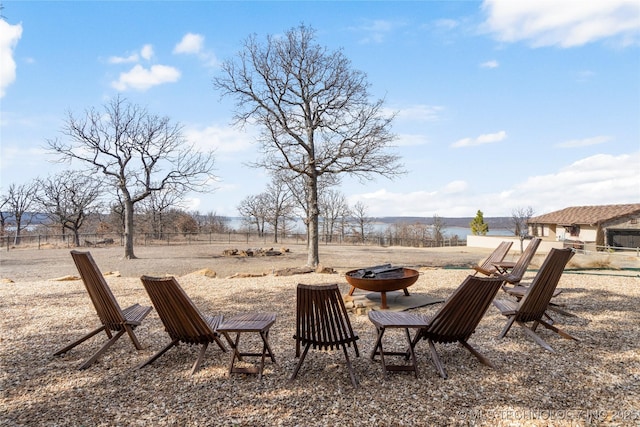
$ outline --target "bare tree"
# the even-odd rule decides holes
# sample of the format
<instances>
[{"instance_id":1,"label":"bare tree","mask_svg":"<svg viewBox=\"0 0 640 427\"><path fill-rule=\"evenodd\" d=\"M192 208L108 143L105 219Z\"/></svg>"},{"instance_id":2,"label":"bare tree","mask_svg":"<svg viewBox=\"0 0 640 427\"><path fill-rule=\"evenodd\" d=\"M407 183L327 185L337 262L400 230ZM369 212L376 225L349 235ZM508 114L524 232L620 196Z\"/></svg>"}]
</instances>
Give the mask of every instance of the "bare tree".
<instances>
[{"instance_id":1,"label":"bare tree","mask_svg":"<svg viewBox=\"0 0 640 427\"><path fill-rule=\"evenodd\" d=\"M8 209L8 214L5 220L8 222L12 220L15 226L14 245L20 244L22 230L29 226L34 216L29 214L36 198L34 198L37 186L35 182L31 183L17 185L12 183L3 197L3 205Z\"/></svg>"},{"instance_id":2,"label":"bare tree","mask_svg":"<svg viewBox=\"0 0 640 427\"><path fill-rule=\"evenodd\" d=\"M34 196L39 209L44 213L54 222L60 225L63 238L67 229L73 234L75 246L80 246L80 240L79 231L91 214L97 212L100 206L99 199L102 187L102 181L78 171L65 171L47 178L37 180L37 190Z\"/></svg>"},{"instance_id":3,"label":"bare tree","mask_svg":"<svg viewBox=\"0 0 640 427\"><path fill-rule=\"evenodd\" d=\"M198 211L196 211L191 214L198 221L198 227L201 232L218 233L223 233L229 231L228 219L227 217L219 216L214 211L210 211L205 214L202 214Z\"/></svg>"},{"instance_id":4,"label":"bare tree","mask_svg":"<svg viewBox=\"0 0 640 427\"><path fill-rule=\"evenodd\" d=\"M263 236L265 229L266 219L268 215L267 201L264 193L257 195L251 195L244 198L237 207L239 213L246 222L256 227L259 236Z\"/></svg>"},{"instance_id":5,"label":"bare tree","mask_svg":"<svg viewBox=\"0 0 640 427\"><path fill-rule=\"evenodd\" d=\"M332 189L328 189L320 194L319 199L320 210L323 221L325 241L328 243L332 241L334 235L337 222L342 218L349 216L349 207L345 197L341 192Z\"/></svg>"},{"instance_id":6,"label":"bare tree","mask_svg":"<svg viewBox=\"0 0 640 427\"><path fill-rule=\"evenodd\" d=\"M368 216L367 207L364 203L359 201L360 202L356 202L351 211L356 228L356 231L360 238L361 242L364 242L367 235L370 233L372 225L372 219Z\"/></svg>"},{"instance_id":7,"label":"bare tree","mask_svg":"<svg viewBox=\"0 0 640 427\"><path fill-rule=\"evenodd\" d=\"M8 199L4 193L0 198L0 238L4 238L5 234L6 226L6 221L8 217L8 212L5 212L4 210L8 203Z\"/></svg>"},{"instance_id":8,"label":"bare tree","mask_svg":"<svg viewBox=\"0 0 640 427\"><path fill-rule=\"evenodd\" d=\"M235 60L227 60L222 65L223 75L214 79L214 85L225 96L234 96L237 100L235 118L238 124L257 123L263 131L259 140L263 157L253 165L274 171L289 170L303 178L307 193L306 210L309 241L307 265L315 267L319 264L318 240L318 183L319 177L328 174L350 174L364 179L376 174L387 177L393 177L403 172L397 155L388 153L387 149L395 137L389 132L393 117L383 116L383 100L371 102L365 73L351 69L351 63L340 50L331 52L315 43L315 30L302 25L288 30L283 36L268 36L265 44L261 44L255 35L248 38Z\"/></svg>"},{"instance_id":9,"label":"bare tree","mask_svg":"<svg viewBox=\"0 0 640 427\"><path fill-rule=\"evenodd\" d=\"M180 125L171 123L169 118L150 114L143 108L130 104L119 96L104 106L104 111L87 110L83 118L76 118L70 112L62 132L70 141L65 143L57 139L47 141L50 149L62 160L71 161L76 160L86 164L89 169L104 174L117 189L121 196L124 208L124 218L125 258L134 258L134 205L155 192L169 187L181 194L191 191L204 191L209 180L214 178L212 174L214 158L212 152L202 153L186 142Z\"/></svg>"},{"instance_id":10,"label":"bare tree","mask_svg":"<svg viewBox=\"0 0 640 427\"><path fill-rule=\"evenodd\" d=\"M437 246L439 247L443 245L444 237L443 231L446 226L445 222L441 217L434 213L433 220L433 225L432 230L433 238L435 241Z\"/></svg>"},{"instance_id":11,"label":"bare tree","mask_svg":"<svg viewBox=\"0 0 640 427\"><path fill-rule=\"evenodd\" d=\"M286 179L284 175L275 173L272 177L272 180L267 186L265 193L264 192L267 211L266 221L274 228L274 243L278 243L278 233L284 231L287 218L291 217L295 207L292 192L286 183Z\"/></svg>"},{"instance_id":12,"label":"bare tree","mask_svg":"<svg viewBox=\"0 0 640 427\"><path fill-rule=\"evenodd\" d=\"M514 235L519 237L520 241L520 247L522 253L524 250L523 240L528 236L528 220L532 217L534 213L534 209L530 206L525 208L524 207L520 207L513 209L512 214L512 222Z\"/></svg>"},{"instance_id":13,"label":"bare tree","mask_svg":"<svg viewBox=\"0 0 640 427\"><path fill-rule=\"evenodd\" d=\"M141 203L148 219L147 223L155 239L162 239L167 218L165 218L165 213L169 210L180 207L181 194L177 192L171 187L166 187L161 190L153 192L144 200Z\"/></svg>"}]
</instances>

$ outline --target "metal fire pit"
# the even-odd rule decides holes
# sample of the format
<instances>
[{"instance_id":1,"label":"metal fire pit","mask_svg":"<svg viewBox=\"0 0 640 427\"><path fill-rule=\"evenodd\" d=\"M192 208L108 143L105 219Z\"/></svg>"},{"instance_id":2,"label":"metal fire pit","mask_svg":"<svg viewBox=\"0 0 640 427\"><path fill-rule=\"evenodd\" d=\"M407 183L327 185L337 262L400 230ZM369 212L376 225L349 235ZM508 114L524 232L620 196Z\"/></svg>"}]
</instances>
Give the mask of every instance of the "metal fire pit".
<instances>
[{"instance_id":1,"label":"metal fire pit","mask_svg":"<svg viewBox=\"0 0 640 427\"><path fill-rule=\"evenodd\" d=\"M351 286L349 295L352 295L356 288L368 291L377 292L381 292L381 309L387 309L386 292L401 290L408 296L407 288L416 282L419 276L419 272L413 269L402 267L393 267L390 264L378 266L348 271L345 276L347 281Z\"/></svg>"}]
</instances>

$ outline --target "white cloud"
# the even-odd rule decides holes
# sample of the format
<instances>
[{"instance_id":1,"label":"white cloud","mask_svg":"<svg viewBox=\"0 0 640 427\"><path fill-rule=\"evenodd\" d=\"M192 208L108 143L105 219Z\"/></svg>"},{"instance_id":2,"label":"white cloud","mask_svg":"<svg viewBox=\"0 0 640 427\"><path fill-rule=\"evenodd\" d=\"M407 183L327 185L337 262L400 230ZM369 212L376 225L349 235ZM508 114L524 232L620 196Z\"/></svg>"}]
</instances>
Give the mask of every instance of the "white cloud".
<instances>
[{"instance_id":1,"label":"white cloud","mask_svg":"<svg viewBox=\"0 0 640 427\"><path fill-rule=\"evenodd\" d=\"M443 188L442 192L445 194L454 194L461 193L467 190L469 186L467 182L462 180L457 180L449 183Z\"/></svg>"},{"instance_id":2,"label":"white cloud","mask_svg":"<svg viewBox=\"0 0 640 427\"><path fill-rule=\"evenodd\" d=\"M139 52L135 52L127 56L112 56L108 58L108 63L112 64L135 63L139 62L141 58L146 60L150 60L153 56L154 52L152 44L145 44L140 50Z\"/></svg>"},{"instance_id":3,"label":"white cloud","mask_svg":"<svg viewBox=\"0 0 640 427\"><path fill-rule=\"evenodd\" d=\"M140 52L141 57L145 59L146 60L150 60L153 56L154 52L153 47L151 44L145 44L142 48Z\"/></svg>"},{"instance_id":4,"label":"white cloud","mask_svg":"<svg viewBox=\"0 0 640 427\"><path fill-rule=\"evenodd\" d=\"M219 61L213 52L205 50L204 43L204 36L192 33L187 33L173 49L173 54L182 54L197 55L198 59L203 62L206 67L216 67L219 65Z\"/></svg>"},{"instance_id":5,"label":"white cloud","mask_svg":"<svg viewBox=\"0 0 640 427\"><path fill-rule=\"evenodd\" d=\"M638 44L640 37L640 3L636 0L569 1L549 0L524 1L502 0L485 0L482 7L488 15L485 24L488 31L494 34L498 40L506 42L526 41L533 47L549 46L572 47L583 45L605 39L611 39L623 46Z\"/></svg>"},{"instance_id":6,"label":"white cloud","mask_svg":"<svg viewBox=\"0 0 640 427\"><path fill-rule=\"evenodd\" d=\"M480 64L480 67L483 68L490 68L488 69L498 68L499 66L499 65L498 61L494 60L490 60Z\"/></svg>"},{"instance_id":7,"label":"white cloud","mask_svg":"<svg viewBox=\"0 0 640 427\"><path fill-rule=\"evenodd\" d=\"M204 44L204 38L202 35L191 33L187 33L182 39L174 48L173 53L176 54L197 54L201 52L203 48Z\"/></svg>"},{"instance_id":8,"label":"white cloud","mask_svg":"<svg viewBox=\"0 0 640 427\"><path fill-rule=\"evenodd\" d=\"M582 147L601 144L609 142L613 139L611 136L597 136L588 138L581 139L577 139L565 141L558 144L555 146L562 148L573 148Z\"/></svg>"},{"instance_id":9,"label":"white cloud","mask_svg":"<svg viewBox=\"0 0 640 427\"><path fill-rule=\"evenodd\" d=\"M543 175L534 175L517 182L513 179L503 180L504 188L491 188L488 192L474 191L472 184L461 180L453 181L438 189L412 192L396 192L381 189L374 192L352 195L348 197L350 205L360 200L366 205L371 216L413 216L430 217L434 215L449 217L472 217L480 208L486 216L510 216L513 209L524 206L531 206L538 215L572 206L589 205L636 203L640 200L640 176L637 171L640 164L640 152L616 156L601 154L578 160L555 172Z\"/></svg>"},{"instance_id":10,"label":"white cloud","mask_svg":"<svg viewBox=\"0 0 640 427\"><path fill-rule=\"evenodd\" d=\"M16 63L13 57L14 49L21 37L22 33L22 24L11 25L2 19L0 19L0 98L4 97L6 88L14 82L16 78Z\"/></svg>"},{"instance_id":11,"label":"white cloud","mask_svg":"<svg viewBox=\"0 0 640 427\"><path fill-rule=\"evenodd\" d=\"M112 87L119 91L125 91L129 89L144 91L154 86L162 84L175 82L179 79L181 75L180 71L172 67L163 65L154 65L147 69L138 64L133 67L129 72L121 73L117 81L112 82Z\"/></svg>"},{"instance_id":12,"label":"white cloud","mask_svg":"<svg viewBox=\"0 0 640 427\"><path fill-rule=\"evenodd\" d=\"M113 56L112 56L108 58L108 62L111 64L132 63L138 62L139 60L139 54L135 53L125 57Z\"/></svg>"},{"instance_id":13,"label":"white cloud","mask_svg":"<svg viewBox=\"0 0 640 427\"><path fill-rule=\"evenodd\" d=\"M499 142L505 139L507 135L505 131L498 131L500 132L489 134L484 134L479 136L475 138L464 138L457 141L450 146L456 148L473 146L482 145L486 144Z\"/></svg>"},{"instance_id":14,"label":"white cloud","mask_svg":"<svg viewBox=\"0 0 640 427\"><path fill-rule=\"evenodd\" d=\"M420 134L398 134L396 139L392 145L399 146L416 146L425 145L429 143L428 137L424 135Z\"/></svg>"},{"instance_id":15,"label":"white cloud","mask_svg":"<svg viewBox=\"0 0 640 427\"><path fill-rule=\"evenodd\" d=\"M217 154L230 153L235 153L250 150L252 141L256 140L253 134L230 127L222 127L213 125L202 128L194 128L186 129L184 133L187 140L192 143L199 149L204 151L209 150L215 150Z\"/></svg>"},{"instance_id":16,"label":"white cloud","mask_svg":"<svg viewBox=\"0 0 640 427\"><path fill-rule=\"evenodd\" d=\"M414 105L400 109L397 113L396 120L405 120L411 122L428 122L437 121L441 112L445 109L440 106L421 105Z\"/></svg>"},{"instance_id":17,"label":"white cloud","mask_svg":"<svg viewBox=\"0 0 640 427\"><path fill-rule=\"evenodd\" d=\"M366 33L365 37L359 42L364 43L382 43L388 35L392 33L395 29L404 25L403 23L390 21L390 20L379 19L370 21L354 29L358 31Z\"/></svg>"}]
</instances>

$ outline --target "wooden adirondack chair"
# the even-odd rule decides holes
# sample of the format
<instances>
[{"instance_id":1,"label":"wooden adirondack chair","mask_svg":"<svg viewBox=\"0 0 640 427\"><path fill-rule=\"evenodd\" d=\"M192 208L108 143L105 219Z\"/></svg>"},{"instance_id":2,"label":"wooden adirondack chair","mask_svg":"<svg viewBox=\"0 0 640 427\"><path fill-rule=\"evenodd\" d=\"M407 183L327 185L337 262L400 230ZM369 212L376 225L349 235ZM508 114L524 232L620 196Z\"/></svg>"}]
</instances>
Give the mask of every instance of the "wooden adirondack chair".
<instances>
[{"instance_id":1,"label":"wooden adirondack chair","mask_svg":"<svg viewBox=\"0 0 640 427\"><path fill-rule=\"evenodd\" d=\"M122 310L110 289L107 283L89 252L83 252L72 250L71 255L75 263L102 325L71 344L54 353L55 356L65 353L76 346L104 330L109 339L97 352L81 365L79 369L85 369L90 366L111 346L126 332L137 350L142 349L134 331L153 308L135 304Z\"/></svg>"},{"instance_id":2,"label":"wooden adirondack chair","mask_svg":"<svg viewBox=\"0 0 640 427\"><path fill-rule=\"evenodd\" d=\"M404 324L412 328L420 328L412 341L410 350L406 353L405 358L409 355L420 339L424 339L428 342L431 354L431 358L438 372L443 379L448 377L446 370L438 355L434 343L448 343L459 342L466 348L482 363L491 367L495 367L491 362L468 343L468 339L474 332L477 326L484 315L503 282L500 277L485 278L469 275L446 301L436 314L431 317L419 314L400 312L370 312L369 317L378 329L378 338L372 358L379 347L379 353L383 353L381 342L384 329L393 325Z\"/></svg>"},{"instance_id":3,"label":"wooden adirondack chair","mask_svg":"<svg viewBox=\"0 0 640 427\"><path fill-rule=\"evenodd\" d=\"M141 280L171 340L169 344L149 359L136 367L136 370L152 363L169 349L182 343L202 346L197 359L192 368L191 375L199 370L209 343L216 343L222 351L226 353L226 349L220 339L220 335L216 330L223 319L223 315L213 316L207 316L202 314L180 286L174 277L165 277L159 278L146 276L142 276Z\"/></svg>"},{"instance_id":4,"label":"wooden adirondack chair","mask_svg":"<svg viewBox=\"0 0 640 427\"><path fill-rule=\"evenodd\" d=\"M514 285L518 284L522 279L538 248L541 242L541 238L533 238L515 263L506 262L502 261L503 262L492 263L498 271L493 275L499 275L508 283Z\"/></svg>"},{"instance_id":5,"label":"wooden adirondack chair","mask_svg":"<svg viewBox=\"0 0 640 427\"><path fill-rule=\"evenodd\" d=\"M442 378L447 378L447 373L437 354L434 343L448 343L459 342L482 363L490 367L495 368L491 361L480 353L468 343L468 339L475 331L495 296L503 283L503 279L499 277L485 278L468 276L447 300L438 312L430 318L425 328L422 328L413 340L414 346L420 338L428 340L433 362Z\"/></svg>"},{"instance_id":6,"label":"wooden adirondack chair","mask_svg":"<svg viewBox=\"0 0 640 427\"><path fill-rule=\"evenodd\" d=\"M342 348L353 386L357 388L358 384L347 351L347 346L353 345L356 357L360 357L356 341L360 338L353 330L341 295L337 284L325 285L315 285L297 284L296 334L293 336L296 341L296 357L300 357L297 365L289 381L295 380L310 347L323 350L330 350ZM304 352L300 355L300 345L304 345Z\"/></svg>"},{"instance_id":7,"label":"wooden adirondack chair","mask_svg":"<svg viewBox=\"0 0 640 427\"><path fill-rule=\"evenodd\" d=\"M535 277L522 298L517 302L510 300L496 300L492 303L507 317L507 322L498 338L503 338L510 329L514 322L521 326L527 335L544 348L550 351L554 351L535 331L540 324L546 328L555 332L568 339L578 340L576 338L543 320L545 313L554 294L558 283L565 267L574 254L572 248L560 249L553 248L549 253ZM527 326L528 322L532 322L532 326Z\"/></svg>"},{"instance_id":8,"label":"wooden adirondack chair","mask_svg":"<svg viewBox=\"0 0 640 427\"><path fill-rule=\"evenodd\" d=\"M484 274L486 276L490 276L494 274L498 271L494 264L502 262L512 246L513 242L509 241L503 241L496 248L483 262L476 266L472 267L475 271L474 276L478 273Z\"/></svg>"}]
</instances>

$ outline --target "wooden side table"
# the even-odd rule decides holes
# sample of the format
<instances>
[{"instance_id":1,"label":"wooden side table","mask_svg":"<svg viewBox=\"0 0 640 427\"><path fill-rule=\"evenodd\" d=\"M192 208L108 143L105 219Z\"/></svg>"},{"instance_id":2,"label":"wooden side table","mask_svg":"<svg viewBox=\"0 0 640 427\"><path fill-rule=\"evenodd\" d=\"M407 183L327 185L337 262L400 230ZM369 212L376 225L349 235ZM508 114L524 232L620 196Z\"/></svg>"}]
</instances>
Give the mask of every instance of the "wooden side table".
<instances>
[{"instance_id":1,"label":"wooden side table","mask_svg":"<svg viewBox=\"0 0 640 427\"><path fill-rule=\"evenodd\" d=\"M378 335L374 348L370 356L370 360L375 360L375 355L380 355L384 376L386 377L388 371L413 371L416 378L418 377L418 373L417 364L409 329L419 329L426 326L426 321L423 316L415 314L405 313L398 314L398 313L382 311L370 311L368 315L370 320L377 329ZM385 331L394 328L400 328L405 330L406 337L408 346L408 350L403 352L391 351L384 351L382 342ZM393 365L385 363L385 356L404 356L406 359L411 358L412 364L408 365Z\"/></svg>"},{"instance_id":2,"label":"wooden side table","mask_svg":"<svg viewBox=\"0 0 640 427\"><path fill-rule=\"evenodd\" d=\"M269 330L276 320L276 313L247 313L234 316L229 319L224 319L217 329L217 332L223 334L232 348L232 354L229 369L229 374L235 373L258 374L258 379L262 378L265 360L268 355L273 363L277 363L268 341ZM241 333L258 332L263 342L263 347L261 353L253 352L243 352L239 350L239 344ZM258 367L234 367L236 360L242 361L242 357L260 357L261 359ZM229 333L236 333L235 340L231 340Z\"/></svg>"}]
</instances>

